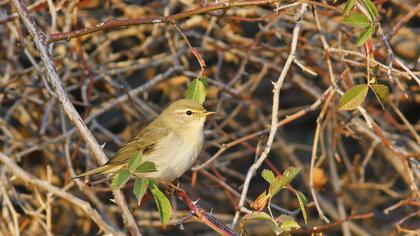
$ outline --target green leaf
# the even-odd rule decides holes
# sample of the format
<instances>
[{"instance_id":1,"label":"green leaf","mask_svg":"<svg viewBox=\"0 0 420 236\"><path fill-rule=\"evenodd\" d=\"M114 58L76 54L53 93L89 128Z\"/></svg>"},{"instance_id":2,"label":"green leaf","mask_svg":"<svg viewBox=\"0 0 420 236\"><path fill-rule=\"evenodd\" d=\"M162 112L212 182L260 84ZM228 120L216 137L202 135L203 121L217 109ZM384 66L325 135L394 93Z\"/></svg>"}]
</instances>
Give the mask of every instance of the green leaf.
<instances>
[{"instance_id":1,"label":"green leaf","mask_svg":"<svg viewBox=\"0 0 420 236\"><path fill-rule=\"evenodd\" d=\"M346 4L343 11L343 15L345 16L349 14L352 9L355 5L356 4L356 0L348 0L346 3Z\"/></svg>"},{"instance_id":2,"label":"green leaf","mask_svg":"<svg viewBox=\"0 0 420 236\"><path fill-rule=\"evenodd\" d=\"M149 161L146 161L136 168L135 172L138 173L155 172L157 171L156 167L154 163Z\"/></svg>"},{"instance_id":3,"label":"green leaf","mask_svg":"<svg viewBox=\"0 0 420 236\"><path fill-rule=\"evenodd\" d=\"M291 234L289 234L283 230L281 228L274 220L271 225L271 227L273 231L276 235L282 235L287 236Z\"/></svg>"},{"instance_id":4,"label":"green leaf","mask_svg":"<svg viewBox=\"0 0 420 236\"><path fill-rule=\"evenodd\" d=\"M297 190L296 195L298 199L300 208L305 222L306 225L307 223L307 215L306 211L305 206L307 202L306 196L302 193L302 192L298 191Z\"/></svg>"},{"instance_id":5,"label":"green leaf","mask_svg":"<svg viewBox=\"0 0 420 236\"><path fill-rule=\"evenodd\" d=\"M276 224L273 220L270 215L264 212L253 212L249 214L248 214L241 218L240 227L243 233L244 230L247 223L248 223L251 221L268 221L272 223L272 224Z\"/></svg>"},{"instance_id":6,"label":"green leaf","mask_svg":"<svg viewBox=\"0 0 420 236\"><path fill-rule=\"evenodd\" d=\"M205 89L207 89L207 85L208 81L209 78L204 76L199 78L204 85Z\"/></svg>"},{"instance_id":7,"label":"green leaf","mask_svg":"<svg viewBox=\"0 0 420 236\"><path fill-rule=\"evenodd\" d=\"M360 34L357 39L355 44L356 44L357 48L359 46L362 46L368 39L372 38L373 27L370 25L364 29Z\"/></svg>"},{"instance_id":8,"label":"green leaf","mask_svg":"<svg viewBox=\"0 0 420 236\"><path fill-rule=\"evenodd\" d=\"M376 96L379 100L379 101L383 103L386 102L387 98L389 94L389 89L386 85L380 84L371 84L370 87Z\"/></svg>"},{"instance_id":9,"label":"green leaf","mask_svg":"<svg viewBox=\"0 0 420 236\"><path fill-rule=\"evenodd\" d=\"M264 212L252 212L252 213L245 215L241 220L242 223L245 223L250 220L265 220L272 221L272 219L270 215Z\"/></svg>"},{"instance_id":10,"label":"green leaf","mask_svg":"<svg viewBox=\"0 0 420 236\"><path fill-rule=\"evenodd\" d=\"M112 186L113 190L115 190L121 187L122 186L129 180L130 176L130 172L127 170L122 170L114 175L111 186Z\"/></svg>"},{"instance_id":11,"label":"green leaf","mask_svg":"<svg viewBox=\"0 0 420 236\"><path fill-rule=\"evenodd\" d=\"M352 110L357 108L364 100L367 94L368 90L368 85L366 84L361 84L353 87L344 93L344 94L340 99L339 106L339 110Z\"/></svg>"},{"instance_id":12,"label":"green leaf","mask_svg":"<svg viewBox=\"0 0 420 236\"><path fill-rule=\"evenodd\" d=\"M270 170L265 169L261 172L263 173L261 174L264 179L269 183L271 184L272 183L275 181L275 177L274 173Z\"/></svg>"},{"instance_id":13,"label":"green leaf","mask_svg":"<svg viewBox=\"0 0 420 236\"><path fill-rule=\"evenodd\" d=\"M352 15L344 17L342 21L344 23L349 24L355 27L363 28L367 27L371 23L369 19L365 16L361 14L355 13L352 14Z\"/></svg>"},{"instance_id":14,"label":"green leaf","mask_svg":"<svg viewBox=\"0 0 420 236\"><path fill-rule=\"evenodd\" d=\"M185 97L188 99L190 99L196 101L201 104L203 104L205 100L206 96L206 89L208 77L202 77L202 78L196 79L195 78L189 86L188 86Z\"/></svg>"},{"instance_id":15,"label":"green leaf","mask_svg":"<svg viewBox=\"0 0 420 236\"><path fill-rule=\"evenodd\" d=\"M141 165L142 153L140 152L136 152L130 159L128 164L128 168L129 172L134 172L134 170L135 170Z\"/></svg>"},{"instance_id":16,"label":"green leaf","mask_svg":"<svg viewBox=\"0 0 420 236\"><path fill-rule=\"evenodd\" d=\"M377 8L376 7L374 3L370 0L363 0L363 2L370 15L372 19L372 20L376 20L375 19L378 14Z\"/></svg>"},{"instance_id":17,"label":"green leaf","mask_svg":"<svg viewBox=\"0 0 420 236\"><path fill-rule=\"evenodd\" d=\"M285 221L285 222L281 224L280 228L285 231L291 231L294 227L294 229L298 229L302 227L294 220L289 220L291 221Z\"/></svg>"},{"instance_id":18,"label":"green leaf","mask_svg":"<svg viewBox=\"0 0 420 236\"><path fill-rule=\"evenodd\" d=\"M240 228L242 232L241 231L241 235L248 235L244 232L245 230L245 225L251 221L267 221L270 223L272 230L276 233L274 234L279 235L284 232L273 218L268 214L264 212L253 212L251 213L246 215L241 219Z\"/></svg>"},{"instance_id":19,"label":"green leaf","mask_svg":"<svg viewBox=\"0 0 420 236\"><path fill-rule=\"evenodd\" d=\"M149 184L149 179L140 178L136 178L135 182L134 183L134 187L133 191L136 198L139 206L141 203L141 201L147 190L147 188Z\"/></svg>"},{"instance_id":20,"label":"green leaf","mask_svg":"<svg viewBox=\"0 0 420 236\"><path fill-rule=\"evenodd\" d=\"M283 174L283 176L277 176L273 183L270 185L269 192L270 195L273 196L276 194L284 187L288 184L298 175L302 168L300 167L289 167Z\"/></svg>"},{"instance_id":21,"label":"green leaf","mask_svg":"<svg viewBox=\"0 0 420 236\"><path fill-rule=\"evenodd\" d=\"M289 232L290 231L293 229L298 229L302 227L295 221L295 219L287 215L280 215L276 220L276 222L280 223L280 229L283 231Z\"/></svg>"},{"instance_id":22,"label":"green leaf","mask_svg":"<svg viewBox=\"0 0 420 236\"><path fill-rule=\"evenodd\" d=\"M158 211L160 215L160 219L163 225L166 225L169 221L172 215L172 207L167 197L160 191L158 187L154 182L150 182L150 189L153 196L158 209Z\"/></svg>"}]
</instances>

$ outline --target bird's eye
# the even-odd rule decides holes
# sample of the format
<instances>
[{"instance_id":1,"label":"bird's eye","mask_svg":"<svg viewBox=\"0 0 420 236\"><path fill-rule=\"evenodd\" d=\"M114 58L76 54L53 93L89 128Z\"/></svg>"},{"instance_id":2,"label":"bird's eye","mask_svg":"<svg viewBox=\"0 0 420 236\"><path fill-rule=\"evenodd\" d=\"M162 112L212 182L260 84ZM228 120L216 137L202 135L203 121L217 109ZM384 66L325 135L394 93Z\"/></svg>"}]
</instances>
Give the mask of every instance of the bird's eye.
<instances>
[{"instance_id":1,"label":"bird's eye","mask_svg":"<svg viewBox=\"0 0 420 236\"><path fill-rule=\"evenodd\" d=\"M188 115L192 115L192 111L191 110L187 110L189 111L186 111L187 116Z\"/></svg>"}]
</instances>

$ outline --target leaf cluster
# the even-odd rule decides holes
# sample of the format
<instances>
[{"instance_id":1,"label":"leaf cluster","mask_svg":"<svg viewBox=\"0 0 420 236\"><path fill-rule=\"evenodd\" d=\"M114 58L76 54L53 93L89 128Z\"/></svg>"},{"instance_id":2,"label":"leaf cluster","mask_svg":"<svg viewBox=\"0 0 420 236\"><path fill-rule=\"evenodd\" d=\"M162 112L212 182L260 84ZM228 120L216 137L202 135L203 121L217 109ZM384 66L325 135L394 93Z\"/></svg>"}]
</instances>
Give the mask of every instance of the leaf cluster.
<instances>
[{"instance_id":1,"label":"leaf cluster","mask_svg":"<svg viewBox=\"0 0 420 236\"><path fill-rule=\"evenodd\" d=\"M283 214L278 217L274 217L271 211L270 204L272 199L294 179L295 179L300 172L302 168L298 167L290 167L281 175L275 176L271 170L264 169L261 174L265 181L269 182L269 188L258 196L254 202L252 202L251 206L255 211L247 215L243 218L241 222L241 227L243 231L245 226L250 220L262 220L270 222L270 224L274 232L278 235L283 233L288 234L291 230L300 228L300 226L293 217ZM302 213L306 225L307 222L307 215L305 207L307 200L304 194L293 189L299 202L300 209ZM267 207L270 214L262 211Z\"/></svg>"},{"instance_id":2,"label":"leaf cluster","mask_svg":"<svg viewBox=\"0 0 420 236\"><path fill-rule=\"evenodd\" d=\"M368 11L369 17L359 13L354 13L350 15L351 11L356 4L358 0L347 0L343 13L344 17L342 22L353 26L353 27L362 28L363 30L359 35L355 43L357 47L364 45L367 41L371 39L373 34L377 30L377 26L376 17L378 16L378 12L376 7L374 3L370 0L363 0L363 7Z\"/></svg>"}]
</instances>

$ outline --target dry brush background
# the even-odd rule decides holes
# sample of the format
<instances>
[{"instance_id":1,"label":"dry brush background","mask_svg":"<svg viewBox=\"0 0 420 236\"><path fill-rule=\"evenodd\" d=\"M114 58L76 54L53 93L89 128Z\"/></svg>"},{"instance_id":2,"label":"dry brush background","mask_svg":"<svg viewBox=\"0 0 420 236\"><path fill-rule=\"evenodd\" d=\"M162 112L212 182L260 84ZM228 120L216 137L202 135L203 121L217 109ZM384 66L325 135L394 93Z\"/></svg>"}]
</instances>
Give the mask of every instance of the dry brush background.
<instances>
[{"instance_id":1,"label":"dry brush background","mask_svg":"<svg viewBox=\"0 0 420 236\"><path fill-rule=\"evenodd\" d=\"M420 4L409 0L379 0L374 2L379 12L380 27L372 41L373 51L368 60L363 47L356 48L354 43L360 30L341 23L344 1L286 1L276 4L271 1L159 1L123 0L94 1L42 0L36 1L2 0L0 7L0 235L94 235L98 233L122 234L165 235L211 235L216 233L197 218L183 219L190 214L185 204L169 192L175 211L171 226L162 227L152 197L146 196L141 207L137 206L130 183L119 193L112 190L107 182L91 186L71 179L75 174L95 167L106 158L95 148L99 142L108 158L131 138L169 103L183 96L188 83L202 72L209 77L205 107L218 113L206 123L206 143L196 165L178 181L188 194L216 218L227 225L234 223L239 227L240 218L253 210L249 205L269 185L260 177L261 169L270 169L278 175L291 166L300 166L304 169L289 187L271 201L274 216L286 214L294 217L303 226L291 234L358 235L419 235L420 205L418 188L420 180L419 94L420 54L419 30ZM366 83L367 72L390 89L389 101L382 107L373 94L369 94L362 106L354 111L338 111L338 102L341 94L356 84ZM19 20L17 10L24 2L35 20L41 43L36 47L26 21ZM70 99L67 105L58 91L48 67L39 45L49 51L64 93ZM309 201L307 208L309 221L307 225L303 223L294 189L304 192ZM273 235L272 229L265 222L246 226L249 235ZM92 25L95 31L62 35L54 33L75 31ZM70 113L72 103L83 121ZM97 142L84 132L84 122Z\"/></svg>"}]
</instances>

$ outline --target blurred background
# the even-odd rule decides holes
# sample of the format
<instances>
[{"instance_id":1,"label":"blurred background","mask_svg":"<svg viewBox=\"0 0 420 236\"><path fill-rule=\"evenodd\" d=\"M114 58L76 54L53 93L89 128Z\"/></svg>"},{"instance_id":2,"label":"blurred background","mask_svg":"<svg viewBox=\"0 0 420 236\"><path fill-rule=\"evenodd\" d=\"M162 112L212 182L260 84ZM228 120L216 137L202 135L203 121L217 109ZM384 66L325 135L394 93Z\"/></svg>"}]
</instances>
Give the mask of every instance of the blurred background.
<instances>
[{"instance_id":1,"label":"blurred background","mask_svg":"<svg viewBox=\"0 0 420 236\"><path fill-rule=\"evenodd\" d=\"M301 114L279 128L269 156L253 178L247 195L245 207L251 210L250 204L269 186L261 176L262 169L269 169L278 175L291 166L300 166L304 169L288 188L272 199L272 210L275 217L285 214L294 217L303 228L293 231L292 235L309 235L316 226L323 228L318 233L325 235L393 235L419 233L418 200L420 141L417 133L420 128L419 85L405 69L394 62L392 72L388 74L390 51L418 78L420 46L420 8L417 1L380 0L374 2L379 12L378 20L384 33L376 32L373 39L371 77L390 88L389 103L381 105L371 91L362 105L376 125L371 129L359 111L338 111L339 93L329 96L328 89L333 87L331 73L336 79L338 88L345 91L357 84L366 83L366 66L365 49L354 45L361 30L341 23L344 1L306 1L310 6L303 16L294 62L290 68L280 93L279 121L296 114ZM96 33L50 43L50 51L64 87L74 105L109 158L171 102L183 97L188 84L199 75L200 65L187 43L197 50L206 64L205 73L209 77L205 107L218 113L206 122L206 143L193 169L180 178L179 183L191 197L223 223L231 225L238 203L246 173L265 147L272 113L273 84L279 77L289 53L300 2L284 1L277 5L267 4L213 11L189 16L176 21L177 30L172 24L148 24L102 30ZM108 182L90 186L71 180L72 175L97 167L86 146L61 108L51 89L38 52L9 0L0 2L0 151L16 162L21 169L90 203L110 225L123 230L124 226L119 212L112 200L112 190ZM0 164L0 235L16 235L16 227L21 235L97 235L99 228L84 212L67 201L15 177L12 170ZM47 34L70 31L118 18L136 18L174 15L193 8L204 7L213 1L130 1L114 0L46 1L26 1L39 27ZM175 212L170 226L162 227L152 196L146 195L141 206L137 206L130 181L124 189L126 199L143 235L216 235L213 231L193 217L180 227L175 224L189 213L184 203L168 192ZM310 192L309 175L317 119L320 131L316 162L312 175L320 206L331 221L328 225L320 219ZM268 222L255 222L245 226L247 235L274 235ZM304 224L295 193L289 189L297 189L308 197L308 225ZM326 111L322 120L317 118L324 106ZM325 49L322 43L322 34L330 47ZM358 219L350 219L358 215L366 215ZM315 13L320 22L317 27ZM389 49L382 37L391 45ZM321 103L310 109L316 101ZM213 157L212 162L201 165Z\"/></svg>"}]
</instances>

